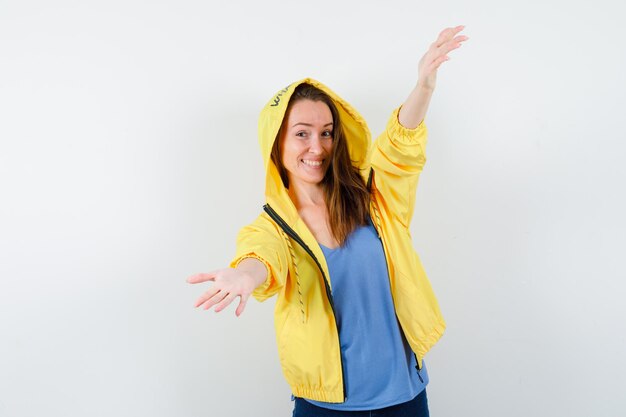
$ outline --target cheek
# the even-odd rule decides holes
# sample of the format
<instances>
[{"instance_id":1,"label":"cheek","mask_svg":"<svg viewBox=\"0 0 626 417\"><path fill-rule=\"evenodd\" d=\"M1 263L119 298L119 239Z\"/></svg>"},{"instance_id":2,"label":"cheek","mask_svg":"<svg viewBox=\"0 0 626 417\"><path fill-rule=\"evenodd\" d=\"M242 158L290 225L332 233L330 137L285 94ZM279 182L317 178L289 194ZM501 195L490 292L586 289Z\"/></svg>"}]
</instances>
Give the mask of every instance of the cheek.
<instances>
[{"instance_id":1,"label":"cheek","mask_svg":"<svg viewBox=\"0 0 626 417\"><path fill-rule=\"evenodd\" d=\"M334 142L332 141L331 140L325 148L326 152L330 155L332 156L334 149Z\"/></svg>"},{"instance_id":2,"label":"cheek","mask_svg":"<svg viewBox=\"0 0 626 417\"><path fill-rule=\"evenodd\" d=\"M300 151L296 144L290 141L285 141L283 145L282 154L282 161L285 166L291 166L296 162L300 155Z\"/></svg>"}]
</instances>

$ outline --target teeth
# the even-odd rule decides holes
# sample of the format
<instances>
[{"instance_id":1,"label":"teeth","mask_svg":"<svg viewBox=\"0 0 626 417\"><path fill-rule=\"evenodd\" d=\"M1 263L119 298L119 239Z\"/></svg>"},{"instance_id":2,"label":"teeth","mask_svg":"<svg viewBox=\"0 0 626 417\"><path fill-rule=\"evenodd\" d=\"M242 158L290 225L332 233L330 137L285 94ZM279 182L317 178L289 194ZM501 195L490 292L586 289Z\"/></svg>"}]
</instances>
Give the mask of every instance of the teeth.
<instances>
[{"instance_id":1,"label":"teeth","mask_svg":"<svg viewBox=\"0 0 626 417\"><path fill-rule=\"evenodd\" d=\"M310 166L320 166L322 165L322 161L318 161L302 160L303 163Z\"/></svg>"}]
</instances>

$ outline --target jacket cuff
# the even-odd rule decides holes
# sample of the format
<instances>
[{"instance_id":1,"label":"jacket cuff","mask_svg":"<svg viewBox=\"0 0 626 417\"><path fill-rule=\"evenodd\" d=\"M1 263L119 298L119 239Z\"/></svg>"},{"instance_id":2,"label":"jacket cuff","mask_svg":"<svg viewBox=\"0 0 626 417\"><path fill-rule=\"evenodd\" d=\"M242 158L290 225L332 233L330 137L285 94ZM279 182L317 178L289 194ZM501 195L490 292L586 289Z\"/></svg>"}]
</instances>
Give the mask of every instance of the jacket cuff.
<instances>
[{"instance_id":1,"label":"jacket cuff","mask_svg":"<svg viewBox=\"0 0 626 417\"><path fill-rule=\"evenodd\" d=\"M236 268L244 259L249 258L253 258L257 259L263 263L267 271L267 276L265 281L258 287L252 292L252 296L259 301L264 301L271 296L266 293L271 284L272 278L272 273L271 268L269 264L266 260L259 256L254 253L248 253L237 258L233 260L230 264L230 268Z\"/></svg>"},{"instance_id":2,"label":"jacket cuff","mask_svg":"<svg viewBox=\"0 0 626 417\"><path fill-rule=\"evenodd\" d=\"M387 128L386 129L391 140L406 145L412 145L420 143L426 144L427 136L427 129L425 123L425 119L422 120L417 127L411 129L403 126L399 120L399 113L402 105L394 110L387 124Z\"/></svg>"}]
</instances>

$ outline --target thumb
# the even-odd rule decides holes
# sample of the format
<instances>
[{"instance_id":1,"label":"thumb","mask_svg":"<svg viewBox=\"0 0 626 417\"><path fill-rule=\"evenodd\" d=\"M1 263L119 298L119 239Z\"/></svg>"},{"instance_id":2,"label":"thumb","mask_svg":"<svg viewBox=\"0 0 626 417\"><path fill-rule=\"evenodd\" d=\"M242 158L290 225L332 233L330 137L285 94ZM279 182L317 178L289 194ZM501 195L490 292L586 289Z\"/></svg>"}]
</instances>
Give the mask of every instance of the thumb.
<instances>
[{"instance_id":1,"label":"thumb","mask_svg":"<svg viewBox=\"0 0 626 417\"><path fill-rule=\"evenodd\" d=\"M215 270L207 273L201 273L195 274L187 278L187 282L192 284L205 282L214 280L216 275L219 270Z\"/></svg>"}]
</instances>

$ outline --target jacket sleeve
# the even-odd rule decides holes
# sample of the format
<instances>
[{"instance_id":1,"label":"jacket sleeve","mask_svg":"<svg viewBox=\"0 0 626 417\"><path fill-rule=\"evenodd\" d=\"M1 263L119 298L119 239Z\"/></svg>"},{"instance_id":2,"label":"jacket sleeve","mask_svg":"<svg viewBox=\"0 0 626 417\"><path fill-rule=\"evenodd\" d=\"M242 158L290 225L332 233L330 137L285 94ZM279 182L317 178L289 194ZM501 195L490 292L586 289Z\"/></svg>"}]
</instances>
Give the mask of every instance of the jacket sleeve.
<instances>
[{"instance_id":1,"label":"jacket sleeve","mask_svg":"<svg viewBox=\"0 0 626 417\"><path fill-rule=\"evenodd\" d=\"M426 161L425 148L427 141L427 129L423 120L416 128L410 129L401 125L398 119L400 108L399 106L392 113L385 130L375 141L371 150L370 160L373 171L373 183L387 211L399 219L402 224L408 229L413 215L416 191L418 180Z\"/></svg>"},{"instance_id":2,"label":"jacket sleeve","mask_svg":"<svg viewBox=\"0 0 626 417\"><path fill-rule=\"evenodd\" d=\"M259 301L264 301L278 292L285 284L288 273L288 250L282 237L275 224L262 213L254 222L242 228L237 235L236 254L230 264L230 268L235 268L243 259L252 257L262 261L266 268L268 273L265 282L253 291L252 296Z\"/></svg>"}]
</instances>

